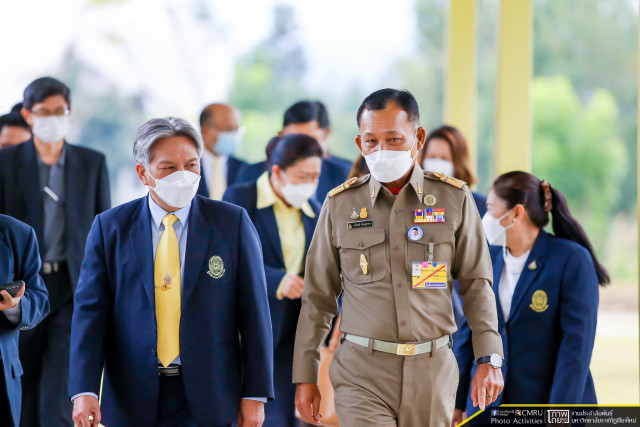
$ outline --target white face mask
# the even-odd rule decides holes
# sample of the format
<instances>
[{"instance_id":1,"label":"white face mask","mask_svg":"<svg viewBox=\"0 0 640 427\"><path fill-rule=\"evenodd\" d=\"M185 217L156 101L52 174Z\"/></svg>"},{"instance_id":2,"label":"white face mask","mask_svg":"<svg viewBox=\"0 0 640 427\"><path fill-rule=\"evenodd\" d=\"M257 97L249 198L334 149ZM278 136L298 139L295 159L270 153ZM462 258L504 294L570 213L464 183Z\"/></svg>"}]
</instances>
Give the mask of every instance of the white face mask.
<instances>
[{"instance_id":1,"label":"white face mask","mask_svg":"<svg viewBox=\"0 0 640 427\"><path fill-rule=\"evenodd\" d=\"M408 151L379 150L364 156L367 165L373 177L381 183L386 183L395 181L401 178L407 172L414 162L415 156L411 157L411 152L417 139Z\"/></svg>"},{"instance_id":2,"label":"white face mask","mask_svg":"<svg viewBox=\"0 0 640 427\"><path fill-rule=\"evenodd\" d=\"M44 142L47 143L56 143L63 139L67 134L69 127L69 115L58 116L40 117L33 115L33 131L34 135Z\"/></svg>"},{"instance_id":3,"label":"white face mask","mask_svg":"<svg viewBox=\"0 0 640 427\"><path fill-rule=\"evenodd\" d=\"M314 183L291 184L287 182L280 189L281 192L286 202L290 205L296 208L299 208L306 202L316 193L318 185Z\"/></svg>"},{"instance_id":4,"label":"white face mask","mask_svg":"<svg viewBox=\"0 0 640 427\"><path fill-rule=\"evenodd\" d=\"M423 162L423 168L425 171L438 172L442 173L448 176L453 176L454 171L454 167L453 163L447 160L436 158L425 158Z\"/></svg>"},{"instance_id":5,"label":"white face mask","mask_svg":"<svg viewBox=\"0 0 640 427\"><path fill-rule=\"evenodd\" d=\"M156 179L149 174L156 184L155 188L148 187L152 190L168 205L175 208L181 209L191 202L197 192L200 179L200 175L194 173L189 171L176 171L161 179Z\"/></svg>"},{"instance_id":6,"label":"white face mask","mask_svg":"<svg viewBox=\"0 0 640 427\"><path fill-rule=\"evenodd\" d=\"M513 223L506 227L501 225L500 221L506 217L511 211L511 209L499 218L493 217L488 211L482 219L482 225L487 239L490 245L502 246L506 246L506 231L515 225L515 218Z\"/></svg>"}]
</instances>

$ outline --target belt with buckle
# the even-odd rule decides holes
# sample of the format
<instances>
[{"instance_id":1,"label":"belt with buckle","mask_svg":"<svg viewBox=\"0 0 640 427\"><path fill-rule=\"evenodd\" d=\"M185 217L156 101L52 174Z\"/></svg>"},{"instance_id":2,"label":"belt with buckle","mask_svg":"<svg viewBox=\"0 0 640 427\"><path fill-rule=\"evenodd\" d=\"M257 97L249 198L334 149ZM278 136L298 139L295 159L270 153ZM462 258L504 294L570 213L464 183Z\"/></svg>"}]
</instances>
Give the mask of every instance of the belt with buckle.
<instances>
[{"instance_id":1,"label":"belt with buckle","mask_svg":"<svg viewBox=\"0 0 640 427\"><path fill-rule=\"evenodd\" d=\"M436 350L450 344L450 335L446 335L434 340L417 344L411 343L397 343L389 342L373 339L372 349L377 351L404 356L412 356L432 352L432 346L434 342ZM369 344L369 338L359 336L351 334L344 334L343 338L360 346L368 348Z\"/></svg>"},{"instance_id":2,"label":"belt with buckle","mask_svg":"<svg viewBox=\"0 0 640 427\"><path fill-rule=\"evenodd\" d=\"M170 365L166 367L159 365L158 368L158 374L161 376L170 376L168 377L176 376L180 375L181 371L180 365Z\"/></svg>"},{"instance_id":3,"label":"belt with buckle","mask_svg":"<svg viewBox=\"0 0 640 427\"><path fill-rule=\"evenodd\" d=\"M42 265L42 273L47 275L50 274L59 272L63 268L66 263L63 261L56 261L52 262L43 262Z\"/></svg>"}]
</instances>

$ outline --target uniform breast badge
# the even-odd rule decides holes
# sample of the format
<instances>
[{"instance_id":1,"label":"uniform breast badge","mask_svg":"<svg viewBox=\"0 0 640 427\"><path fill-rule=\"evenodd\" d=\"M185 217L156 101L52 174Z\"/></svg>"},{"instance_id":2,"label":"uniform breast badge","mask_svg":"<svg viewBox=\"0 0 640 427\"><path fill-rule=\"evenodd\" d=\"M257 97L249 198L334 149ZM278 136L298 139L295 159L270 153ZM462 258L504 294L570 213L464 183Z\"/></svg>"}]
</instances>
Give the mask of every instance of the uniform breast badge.
<instances>
[{"instance_id":1,"label":"uniform breast badge","mask_svg":"<svg viewBox=\"0 0 640 427\"><path fill-rule=\"evenodd\" d=\"M355 220L359 218L360 215L359 215L358 211L354 208L353 208L350 214L350 219L351 219Z\"/></svg>"},{"instance_id":2,"label":"uniform breast badge","mask_svg":"<svg viewBox=\"0 0 640 427\"><path fill-rule=\"evenodd\" d=\"M424 204L429 207L431 207L435 205L437 200L435 196L433 195L426 195L424 198Z\"/></svg>"},{"instance_id":3,"label":"uniform breast badge","mask_svg":"<svg viewBox=\"0 0 640 427\"><path fill-rule=\"evenodd\" d=\"M365 219L366 219L368 215L366 207L363 207L360 211L360 215L359 213L360 218Z\"/></svg>"},{"instance_id":4,"label":"uniform breast badge","mask_svg":"<svg viewBox=\"0 0 640 427\"><path fill-rule=\"evenodd\" d=\"M425 209L415 209L414 216L414 223L445 223L445 208L427 208Z\"/></svg>"},{"instance_id":5,"label":"uniform breast badge","mask_svg":"<svg viewBox=\"0 0 640 427\"><path fill-rule=\"evenodd\" d=\"M225 274L225 270L223 260L218 256L212 256L209 261L209 270L207 274L211 277L215 279L221 278Z\"/></svg>"},{"instance_id":6,"label":"uniform breast badge","mask_svg":"<svg viewBox=\"0 0 640 427\"><path fill-rule=\"evenodd\" d=\"M360 265L363 276L364 275L368 274L368 263L365 254L361 254L360 257Z\"/></svg>"},{"instance_id":7,"label":"uniform breast badge","mask_svg":"<svg viewBox=\"0 0 640 427\"><path fill-rule=\"evenodd\" d=\"M546 293L542 290L538 290L533 293L532 299L532 304L529 305L531 309L537 312L543 312L548 309L548 298Z\"/></svg>"}]
</instances>

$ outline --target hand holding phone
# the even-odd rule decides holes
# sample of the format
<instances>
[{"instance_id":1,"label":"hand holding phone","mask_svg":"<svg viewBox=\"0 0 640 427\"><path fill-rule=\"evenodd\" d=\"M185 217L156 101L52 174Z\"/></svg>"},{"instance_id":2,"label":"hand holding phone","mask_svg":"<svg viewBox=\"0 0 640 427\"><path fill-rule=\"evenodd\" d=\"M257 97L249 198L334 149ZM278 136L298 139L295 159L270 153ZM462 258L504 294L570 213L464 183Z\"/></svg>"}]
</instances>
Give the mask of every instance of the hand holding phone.
<instances>
[{"instance_id":1,"label":"hand holding phone","mask_svg":"<svg viewBox=\"0 0 640 427\"><path fill-rule=\"evenodd\" d=\"M25 290L25 283L22 279L14 282L3 285L0 286L0 311L1 311L15 307L18 303L23 295Z\"/></svg>"}]
</instances>

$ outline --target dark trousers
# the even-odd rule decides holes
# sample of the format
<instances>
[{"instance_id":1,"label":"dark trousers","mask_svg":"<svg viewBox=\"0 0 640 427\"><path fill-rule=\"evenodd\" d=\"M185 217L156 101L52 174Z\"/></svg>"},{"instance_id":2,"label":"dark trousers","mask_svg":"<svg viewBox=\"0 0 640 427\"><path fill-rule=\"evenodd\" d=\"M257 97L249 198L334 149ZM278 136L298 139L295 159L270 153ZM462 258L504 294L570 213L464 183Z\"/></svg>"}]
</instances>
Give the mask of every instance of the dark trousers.
<instances>
[{"instance_id":1,"label":"dark trousers","mask_svg":"<svg viewBox=\"0 0 640 427\"><path fill-rule=\"evenodd\" d=\"M20 357L24 372L22 379L23 394L21 416L21 426L28 427L60 427L73 426L72 415L72 404L68 397L69 355L71 321L73 310L73 293L67 268L64 266L57 272L42 275L49 294L50 314L33 329L20 332Z\"/></svg>"},{"instance_id":2,"label":"dark trousers","mask_svg":"<svg viewBox=\"0 0 640 427\"><path fill-rule=\"evenodd\" d=\"M11 409L7 392L4 372L4 368L1 358L0 360L0 425L9 427L14 425L12 415Z\"/></svg>"},{"instance_id":3,"label":"dark trousers","mask_svg":"<svg viewBox=\"0 0 640 427\"><path fill-rule=\"evenodd\" d=\"M160 382L159 401L157 419L155 427L198 427L193 418L187 400L183 382L181 374L177 376L160 376Z\"/></svg>"}]
</instances>

